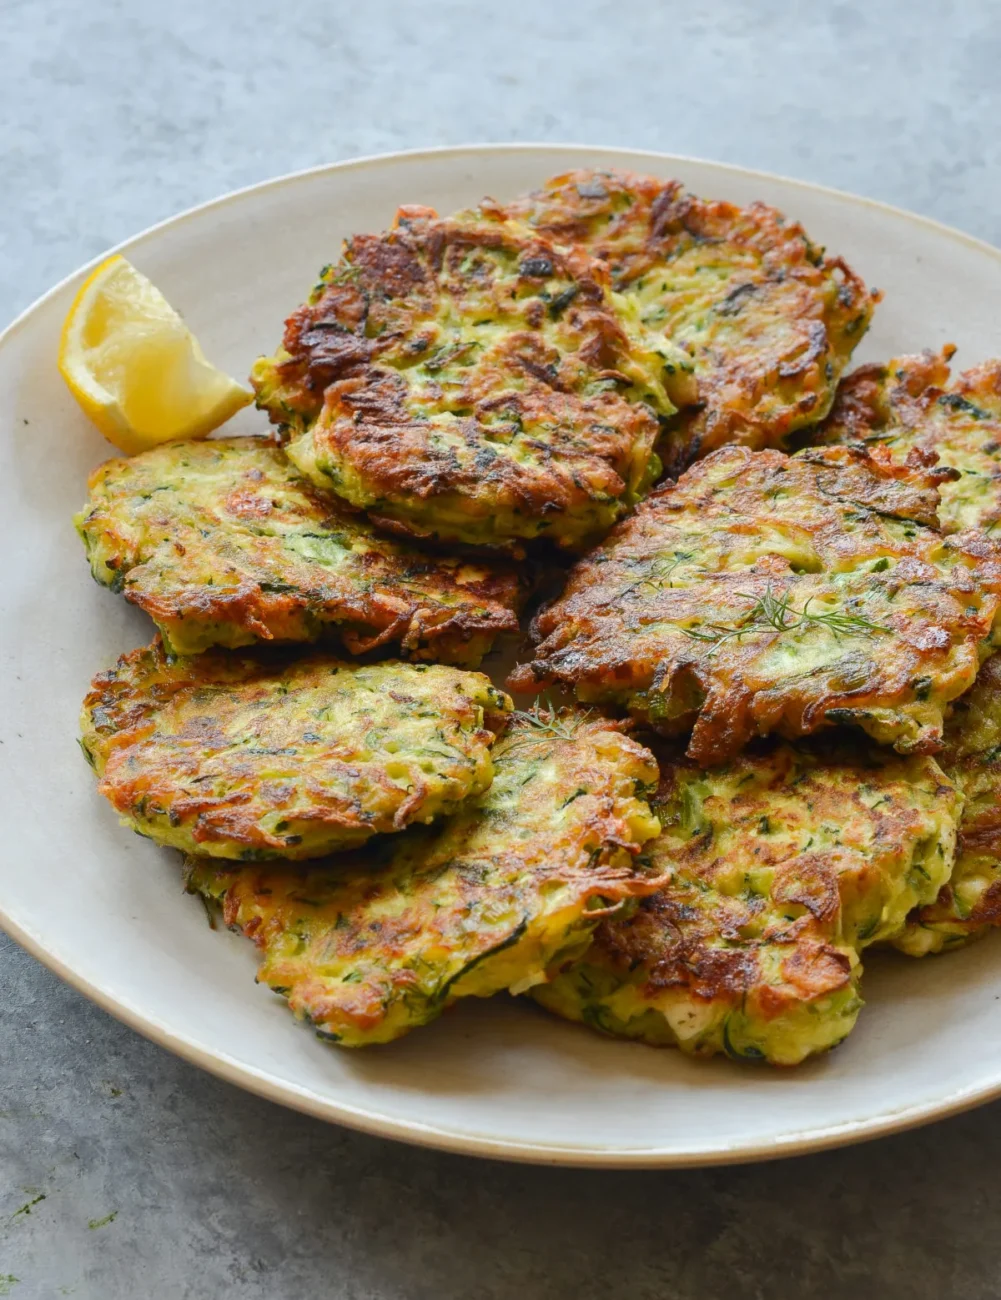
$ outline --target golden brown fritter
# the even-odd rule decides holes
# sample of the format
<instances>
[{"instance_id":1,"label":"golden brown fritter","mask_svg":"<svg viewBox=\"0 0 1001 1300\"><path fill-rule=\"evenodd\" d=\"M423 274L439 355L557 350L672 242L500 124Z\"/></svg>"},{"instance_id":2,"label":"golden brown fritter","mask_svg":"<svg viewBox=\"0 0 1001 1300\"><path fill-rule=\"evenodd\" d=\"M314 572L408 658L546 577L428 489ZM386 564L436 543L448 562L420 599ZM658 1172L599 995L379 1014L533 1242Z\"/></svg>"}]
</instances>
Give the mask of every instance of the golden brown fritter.
<instances>
[{"instance_id":1,"label":"golden brown fritter","mask_svg":"<svg viewBox=\"0 0 1001 1300\"><path fill-rule=\"evenodd\" d=\"M697 384L696 404L674 421L659 450L670 471L679 472L694 460L729 442L757 448L781 446L791 431L822 418L830 406L839 375L867 328L877 299L841 258L827 258L797 223L788 223L781 213L757 201L746 208L690 195L678 182L625 172L582 170L551 178L540 190L509 205L507 210L563 244L586 251L609 264L614 284L636 319L690 355Z\"/></svg>"},{"instance_id":2,"label":"golden brown fritter","mask_svg":"<svg viewBox=\"0 0 1001 1300\"><path fill-rule=\"evenodd\" d=\"M290 457L311 480L368 512L377 523L411 536L507 549L540 536L574 549L598 538L651 483L661 468L651 453L659 434L659 418L675 411L664 389L669 346L642 331L630 332L611 309L606 270L580 252L557 251L549 241L488 208L441 219L429 208L402 208L390 232L349 239L338 264L325 268L308 302L290 317L279 354L257 361L252 376L259 403L274 420L297 431L288 448Z\"/></svg>"},{"instance_id":3,"label":"golden brown fritter","mask_svg":"<svg viewBox=\"0 0 1001 1300\"><path fill-rule=\"evenodd\" d=\"M572 571L564 594L535 618L536 657L511 675L511 688L526 691L554 681L575 689L581 701L615 703L668 734L694 728L688 753L702 763L717 763L741 749L752 736L774 732L793 738L834 723L850 723L902 751L933 752L941 742L944 707L972 685L993 630L1001 596L1001 550L976 531L943 538L933 527L937 494L908 468L873 462L861 450L829 448L789 455L731 447L713 454L652 496Z\"/></svg>"},{"instance_id":4,"label":"golden brown fritter","mask_svg":"<svg viewBox=\"0 0 1001 1300\"><path fill-rule=\"evenodd\" d=\"M465 798L481 793L492 781L490 747L512 704L484 675L438 665L391 663L359 666L316 653L293 661L283 656L216 651L189 658L168 658L158 641L121 657L113 669L96 677L84 702L81 722L82 748L101 779L99 788L127 825L159 843L195 853L233 859L313 858L455 812Z\"/></svg>"},{"instance_id":5,"label":"golden brown fritter","mask_svg":"<svg viewBox=\"0 0 1001 1300\"><path fill-rule=\"evenodd\" d=\"M956 349L948 344L938 355L929 350L917 355L897 357L884 365L864 365L842 380L832 412L819 428L806 435L812 446L857 443L880 447L896 462L944 466L953 473L943 476L939 514L943 531L952 532L976 527L991 533L1001 519L1001 360L991 360L965 372L950 386L949 362Z\"/></svg>"},{"instance_id":6,"label":"golden brown fritter","mask_svg":"<svg viewBox=\"0 0 1001 1300\"><path fill-rule=\"evenodd\" d=\"M914 957L956 948L1001 924L1001 657L994 656L983 665L973 689L956 701L946 725L945 746L938 759L965 797L956 862L952 875L935 901L914 911L904 932L895 941L895 946Z\"/></svg>"},{"instance_id":7,"label":"golden brown fritter","mask_svg":"<svg viewBox=\"0 0 1001 1300\"><path fill-rule=\"evenodd\" d=\"M205 858L189 864L188 887L223 901L226 922L254 939L263 954L257 978L287 998L294 1013L315 1025L321 1036L349 1047L388 1041L433 1019L458 998L522 989L545 978L553 963L581 953L598 921L630 898L657 887L648 870L633 863L642 845L660 830L645 798L657 782L657 766L650 752L622 734L617 724L567 711L557 715L518 715L494 748L494 783L438 829L414 828L369 846L363 854L328 860L305 873L287 865L226 871Z\"/></svg>"},{"instance_id":8,"label":"golden brown fritter","mask_svg":"<svg viewBox=\"0 0 1001 1300\"><path fill-rule=\"evenodd\" d=\"M707 1056L717 1053L789 1066L839 1043L853 1027L862 1004L859 992L861 948L899 933L912 906L933 897L952 869L961 798L933 758L903 757L862 744L765 743L714 770L669 757L661 764L662 785L653 805L665 829L643 852L651 867L670 878L659 892L641 900L633 913L603 921L585 955L552 982L532 991L539 1003L607 1033Z\"/></svg>"},{"instance_id":9,"label":"golden brown fritter","mask_svg":"<svg viewBox=\"0 0 1001 1300\"><path fill-rule=\"evenodd\" d=\"M90 476L90 501L74 521L86 547L94 577L149 613L172 651L191 654L213 645L240 647L259 641L304 642L333 629L352 654L396 646L408 656L476 665L500 632L515 630L522 591L517 574L511 568L428 554L379 534L366 520L315 491L268 439L238 438L169 444L133 458L108 460Z\"/></svg>"}]
</instances>

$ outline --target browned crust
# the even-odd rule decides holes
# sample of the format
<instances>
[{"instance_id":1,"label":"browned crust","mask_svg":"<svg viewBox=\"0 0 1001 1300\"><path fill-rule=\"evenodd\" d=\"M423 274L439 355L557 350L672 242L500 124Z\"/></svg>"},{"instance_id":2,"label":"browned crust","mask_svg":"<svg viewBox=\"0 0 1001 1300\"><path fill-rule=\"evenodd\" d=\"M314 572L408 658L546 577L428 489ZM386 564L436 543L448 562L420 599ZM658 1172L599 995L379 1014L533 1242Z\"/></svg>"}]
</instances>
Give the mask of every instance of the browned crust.
<instances>
[{"instance_id":1,"label":"browned crust","mask_svg":"<svg viewBox=\"0 0 1001 1300\"><path fill-rule=\"evenodd\" d=\"M997 701L1001 699L1001 655L995 654L982 665L973 690L957 701L946 728L946 744L939 760L967 795L957 841L957 870L952 877L996 870L1001 862L1001 752L979 738L978 727L997 710ZM988 885L967 916L962 917L954 904L953 885L945 884L935 902L912 913L912 921L932 928L945 925L949 932L964 932L973 935L986 928L1001 925L1001 876Z\"/></svg>"},{"instance_id":2,"label":"browned crust","mask_svg":"<svg viewBox=\"0 0 1001 1300\"><path fill-rule=\"evenodd\" d=\"M950 362L956 351L955 344L944 344L938 354L927 348L920 353L895 358L886 363L868 363L858 367L841 381L835 402L828 417L815 436L818 442L864 441L885 426L891 413L903 429L920 430L935 403L954 394L976 401L979 397L1001 398L1001 359L990 359L961 373L950 386Z\"/></svg>"},{"instance_id":3,"label":"browned crust","mask_svg":"<svg viewBox=\"0 0 1001 1300\"><path fill-rule=\"evenodd\" d=\"M436 1016L457 996L491 994L517 981L519 971L505 966L506 954L524 944L518 962L525 976L541 975L550 960L586 938L592 924L626 900L650 892L661 884L636 857L657 826L641 794L657 777L652 755L606 720L566 711L530 719L518 714L495 747L495 782L433 833L417 830L371 845L364 854L342 855L306 873L282 866L222 871L203 860L190 862L191 883L223 901L227 924L241 928L266 954L259 978L287 995L293 1011L349 1045L391 1038Z\"/></svg>"},{"instance_id":4,"label":"browned crust","mask_svg":"<svg viewBox=\"0 0 1001 1300\"><path fill-rule=\"evenodd\" d=\"M283 404L268 403L272 419L312 422L310 460L330 475L328 486L370 511L380 525L412 537L448 536L447 523L412 508L444 500L469 515L473 526L501 511L548 522L624 498L637 483L636 447L652 448L659 426L649 407L621 396L615 384L629 382L619 368L631 345L607 298L608 272L579 250L557 250L549 241L488 212L441 219L429 209L403 208L390 232L349 239L341 262L313 300L299 308L287 321L283 344L287 358L275 367ZM456 347L469 363L450 376L447 390L433 380L423 382L419 404L409 384L406 358L415 366L437 338L434 318L446 299L461 313L504 319L506 330L480 357L473 342ZM529 269L494 292L476 268L465 270L470 253L478 249L501 250ZM557 305L538 296L545 282L568 282L568 304L551 320ZM459 411L445 440L423 406Z\"/></svg>"},{"instance_id":5,"label":"browned crust","mask_svg":"<svg viewBox=\"0 0 1001 1300\"><path fill-rule=\"evenodd\" d=\"M927 410L929 402L942 395L950 377L949 363L956 350L954 345L946 344L938 354L927 348L918 354L898 358L888 363L868 363L858 367L839 383L836 399L824 424L810 439L815 442L838 442L863 441L887 421L891 406L901 411L902 424L911 423L914 416L920 419Z\"/></svg>"},{"instance_id":6,"label":"browned crust","mask_svg":"<svg viewBox=\"0 0 1001 1300\"><path fill-rule=\"evenodd\" d=\"M231 858L313 857L407 826L421 811L433 817L454 810L469 791L489 783L489 771L480 771L486 751L505 724L507 703L484 676L442 666L355 665L325 654L211 651L193 656L169 657L159 639L121 657L113 668L96 676L84 701L81 720L83 749L100 777L99 791L123 817L155 839ZM422 766L428 751L409 752L415 737L434 747L434 763ZM387 727L396 747L385 744Z\"/></svg>"},{"instance_id":7,"label":"browned crust","mask_svg":"<svg viewBox=\"0 0 1001 1300\"><path fill-rule=\"evenodd\" d=\"M935 902L911 913L912 923L934 929L945 925L951 933L964 932L972 936L985 929L1001 925L1001 877L990 884L967 916L961 917L954 909L954 893L950 884L943 886ZM957 855L976 854L983 853L996 860L1001 860L1001 833L996 832L988 838L961 833L957 845Z\"/></svg>"},{"instance_id":8,"label":"browned crust","mask_svg":"<svg viewBox=\"0 0 1001 1300\"><path fill-rule=\"evenodd\" d=\"M849 951L865 946L897 882L905 882L909 851L928 835L928 815L941 798L954 802L957 795L934 760L903 760L876 748L817 741L796 746L763 742L718 773L681 758L675 748L659 744L660 784L652 805L665 830L644 849L652 871L665 871L667 882L658 894L642 900L632 914L602 922L584 966L596 961L631 983L641 976L640 996L655 1004L658 992L681 988L699 1001L741 1008L760 1024L779 1017L792 1007L827 997L850 986L857 975ZM704 789L704 805L688 813L686 791ZM695 823L692 838L684 839L686 815ZM820 833L825 842L803 850Z\"/></svg>"},{"instance_id":9,"label":"browned crust","mask_svg":"<svg viewBox=\"0 0 1001 1300\"><path fill-rule=\"evenodd\" d=\"M1001 519L1001 359L989 360L964 372L950 383L950 362L957 348L948 343L937 352L927 349L920 353L893 358L886 363L861 365L841 381L833 407L825 421L804 436L813 445L863 444L908 465L934 465L941 460L943 528L947 531L976 527L991 531Z\"/></svg>"},{"instance_id":10,"label":"browned crust","mask_svg":"<svg viewBox=\"0 0 1001 1300\"><path fill-rule=\"evenodd\" d=\"M902 707L915 700L916 683L941 682L947 700L971 685L978 661L977 646L990 632L1001 595L1001 557L996 546L978 533L950 537L948 553L958 560L944 571L929 561L942 546L938 533L924 527L935 520L935 481L910 468L876 462L857 450L834 448L788 457L776 451L751 452L735 446L715 453L654 494L596 550L575 565L563 594L536 617L531 634L538 643L534 658L510 675L510 689L523 692L554 681L577 689L581 699L619 701L668 731L694 728L688 753L703 763L722 762L756 734L806 735L828 724L865 718L873 709ZM892 556L891 573L860 572L856 590L879 600L882 622L878 654L865 644L850 643L843 671L779 679L769 667L767 653L780 633L768 631L709 643L686 634L711 622L738 627L751 602L772 592L800 611L817 594L843 598L826 574L852 568L855 553L865 557ZM728 564L729 550L756 536L757 522L807 540L815 564L798 573L781 552L760 554L751 567ZM674 584L649 578L663 558L684 552L687 563L709 565ZM941 724L924 728L913 749L933 752L941 742ZM913 537L884 528L881 518L914 521ZM673 713L650 712L656 700L674 701ZM702 537L719 562L700 561ZM902 591L910 599L894 605Z\"/></svg>"},{"instance_id":11,"label":"browned crust","mask_svg":"<svg viewBox=\"0 0 1001 1300\"><path fill-rule=\"evenodd\" d=\"M705 301L705 311L741 324L727 343L697 338L695 330L672 336L689 349L695 362L698 393L692 408L683 413L662 455L673 471L729 441L755 447L781 445L793 429L823 416L833 395L834 382L853 346L861 338L878 298L841 257L825 257L799 225L761 202L741 206L691 195L679 182L626 172L580 170L552 178L542 189L511 203L506 210L562 242L582 248L609 264L616 288L628 290L658 268L676 266L681 257L704 248L707 260L732 262L732 273Z\"/></svg>"},{"instance_id":12,"label":"browned crust","mask_svg":"<svg viewBox=\"0 0 1001 1300\"><path fill-rule=\"evenodd\" d=\"M112 460L99 467L90 478L91 502L79 521L99 580L108 582L150 615L175 645L201 628L217 642L240 645L252 640L287 642L316 640L325 624L335 624L346 647L356 655L398 643L408 652L434 647L436 657L461 657L468 641L516 630L524 583L510 567L438 557L379 536L364 519L319 492L292 471L281 451L268 439L248 438L185 445L183 454L197 466L216 457L228 457L229 490L193 503L181 478L174 493L143 496L169 480L169 466L161 471L157 452L128 461ZM354 545L349 562L341 569L310 560L285 544L289 535L321 538L349 536ZM228 640L225 629L236 629L238 639Z\"/></svg>"},{"instance_id":13,"label":"browned crust","mask_svg":"<svg viewBox=\"0 0 1001 1300\"><path fill-rule=\"evenodd\" d=\"M602 924L595 939L603 958L625 975L642 965L644 973L643 993L652 998L660 991L673 987L685 988L692 996L706 1002L741 1003L750 1015L767 1020L780 1017L790 1006L831 995L852 983L852 967L846 952L831 942L806 933L773 935L766 933L755 943L741 942L733 909L704 913L698 920L691 904L666 892L641 900L635 913L625 920L615 919ZM784 954L779 962L783 983L779 984L764 971L762 959L765 946ZM736 947L721 946L730 930Z\"/></svg>"}]
</instances>

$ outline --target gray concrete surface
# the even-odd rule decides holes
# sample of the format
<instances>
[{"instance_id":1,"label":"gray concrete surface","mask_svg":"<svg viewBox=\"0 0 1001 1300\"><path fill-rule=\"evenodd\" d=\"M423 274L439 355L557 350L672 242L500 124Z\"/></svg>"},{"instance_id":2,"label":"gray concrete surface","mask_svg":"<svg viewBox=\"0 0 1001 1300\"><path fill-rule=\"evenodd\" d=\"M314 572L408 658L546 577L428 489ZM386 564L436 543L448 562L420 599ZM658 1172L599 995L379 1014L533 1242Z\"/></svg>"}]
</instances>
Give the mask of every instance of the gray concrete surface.
<instances>
[{"instance_id":1,"label":"gray concrete surface","mask_svg":"<svg viewBox=\"0 0 1001 1300\"><path fill-rule=\"evenodd\" d=\"M309 164L402 147L483 139L575 140L659 148L778 170L903 204L1001 244L1001 12L994 1L873 0L824 4L786 1L504 0L504 4L226 0L0 0L2 187L0 315L11 316L62 274L138 228L228 189ZM495 1165L405 1148L324 1126L245 1095L187 1066L120 1026L0 938L0 1294L26 1300L72 1295L81 1300L334 1297L348 1300L703 1300L726 1297L981 1300L1001 1296L1001 1106L854 1150L763 1166L671 1174L598 1174Z\"/></svg>"}]
</instances>

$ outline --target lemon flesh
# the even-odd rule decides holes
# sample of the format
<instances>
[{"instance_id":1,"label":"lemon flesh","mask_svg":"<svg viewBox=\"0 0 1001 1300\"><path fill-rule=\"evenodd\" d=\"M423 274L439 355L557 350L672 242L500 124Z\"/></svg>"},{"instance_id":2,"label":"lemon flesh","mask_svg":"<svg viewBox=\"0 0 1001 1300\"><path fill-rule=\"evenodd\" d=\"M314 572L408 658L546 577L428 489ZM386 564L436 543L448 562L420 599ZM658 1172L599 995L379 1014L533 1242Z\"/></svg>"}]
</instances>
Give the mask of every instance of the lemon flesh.
<instances>
[{"instance_id":1,"label":"lemon flesh","mask_svg":"<svg viewBox=\"0 0 1001 1300\"><path fill-rule=\"evenodd\" d=\"M79 291L64 324L59 355L59 370L83 410L109 441L127 454L136 454L166 442L206 436L252 400L250 392L208 362L197 340L159 290L122 256L113 256L97 267Z\"/></svg>"}]
</instances>

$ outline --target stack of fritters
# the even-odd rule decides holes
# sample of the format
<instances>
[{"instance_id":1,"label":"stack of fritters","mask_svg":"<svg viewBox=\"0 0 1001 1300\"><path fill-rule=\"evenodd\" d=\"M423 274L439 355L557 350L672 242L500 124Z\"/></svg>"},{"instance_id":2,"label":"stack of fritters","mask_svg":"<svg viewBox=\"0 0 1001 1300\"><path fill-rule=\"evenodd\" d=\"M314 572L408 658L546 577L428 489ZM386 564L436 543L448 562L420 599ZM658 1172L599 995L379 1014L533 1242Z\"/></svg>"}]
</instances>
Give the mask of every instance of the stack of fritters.
<instances>
[{"instance_id":1,"label":"stack of fritters","mask_svg":"<svg viewBox=\"0 0 1001 1300\"><path fill-rule=\"evenodd\" d=\"M253 938L264 954L258 978L288 998L293 1011L314 1023L323 1035L347 1045L384 1042L430 1020L458 998L524 990L546 979L556 966L582 954L599 920L659 884L647 866L634 862L638 849L660 829L645 798L658 780L651 754L603 720L591 721L572 711L559 715L519 716L493 750L494 782L439 829L409 832L383 841L377 852L334 860L304 874L288 867L226 870L214 861L196 859L189 862L188 886L223 901L226 920Z\"/></svg>"},{"instance_id":2,"label":"stack of fritters","mask_svg":"<svg viewBox=\"0 0 1001 1300\"><path fill-rule=\"evenodd\" d=\"M312 482L367 511L377 523L409 536L512 550L522 540L544 536L572 549L596 540L651 484L661 467L652 454L663 420L676 411L667 391L689 393L686 359L662 339L634 329L614 311L607 268L581 251L562 249L490 207L442 219L429 209L403 208L390 232L348 240L340 263L325 269L308 303L290 318L280 352L257 363L253 377L260 405L294 434L287 453Z\"/></svg>"},{"instance_id":3,"label":"stack of fritters","mask_svg":"<svg viewBox=\"0 0 1001 1300\"><path fill-rule=\"evenodd\" d=\"M123 823L154 841L188 853L188 887L224 904L225 916L264 948L261 980L272 985L327 1038L353 1045L385 1041L433 1018L458 997L529 988L584 949L597 922L660 883L635 857L660 827L645 798L658 784L657 763L616 723L572 709L511 715L511 699L480 673L423 660L433 657L476 662L498 631L513 627L524 584L509 567L422 551L381 534L368 520L309 488L273 442L243 439L177 445L104 466L93 476L91 502L77 519L96 577L152 614L163 636L96 678L82 708L82 746ZM291 643L317 639L326 629L364 659L349 663L322 649L296 655ZM373 650L396 645L416 660L371 662Z\"/></svg>"},{"instance_id":4,"label":"stack of fritters","mask_svg":"<svg viewBox=\"0 0 1001 1300\"><path fill-rule=\"evenodd\" d=\"M950 385L949 363L956 350L949 344L937 354L931 351L859 368L843 381L828 419L807 435L812 445L841 444L861 446L904 466L935 464L943 467L939 513L943 533L963 531L994 539L1001 514L1001 360L991 360L967 371ZM918 910L896 945L914 956L958 946L1001 923L1001 663L988 658L971 692L954 702L941 759L966 797L957 858L952 876L935 903Z\"/></svg>"},{"instance_id":5,"label":"stack of fritters","mask_svg":"<svg viewBox=\"0 0 1001 1300\"><path fill-rule=\"evenodd\" d=\"M675 182L607 171L569 173L504 206L492 200L449 217L406 206L386 233L352 237L287 324L281 348L256 363L251 379L278 435L171 445L99 468L78 524L96 578L149 613L162 637L96 678L83 710L83 748L125 824L187 854L186 880L261 948L259 977L326 1038L348 1046L384 1042L434 1018L456 999L508 990L607 1033L694 1052L793 1064L842 1040L860 1012L861 951L878 943L916 955L957 946L1001 922L1001 676L993 655L1001 613L1001 363L987 363L949 385L950 348L841 375L879 297L773 209L697 199ZM529 629L535 647L509 678L514 691L564 687L579 703L520 711L475 668L498 634L516 630L536 561L584 551Z\"/></svg>"}]
</instances>

